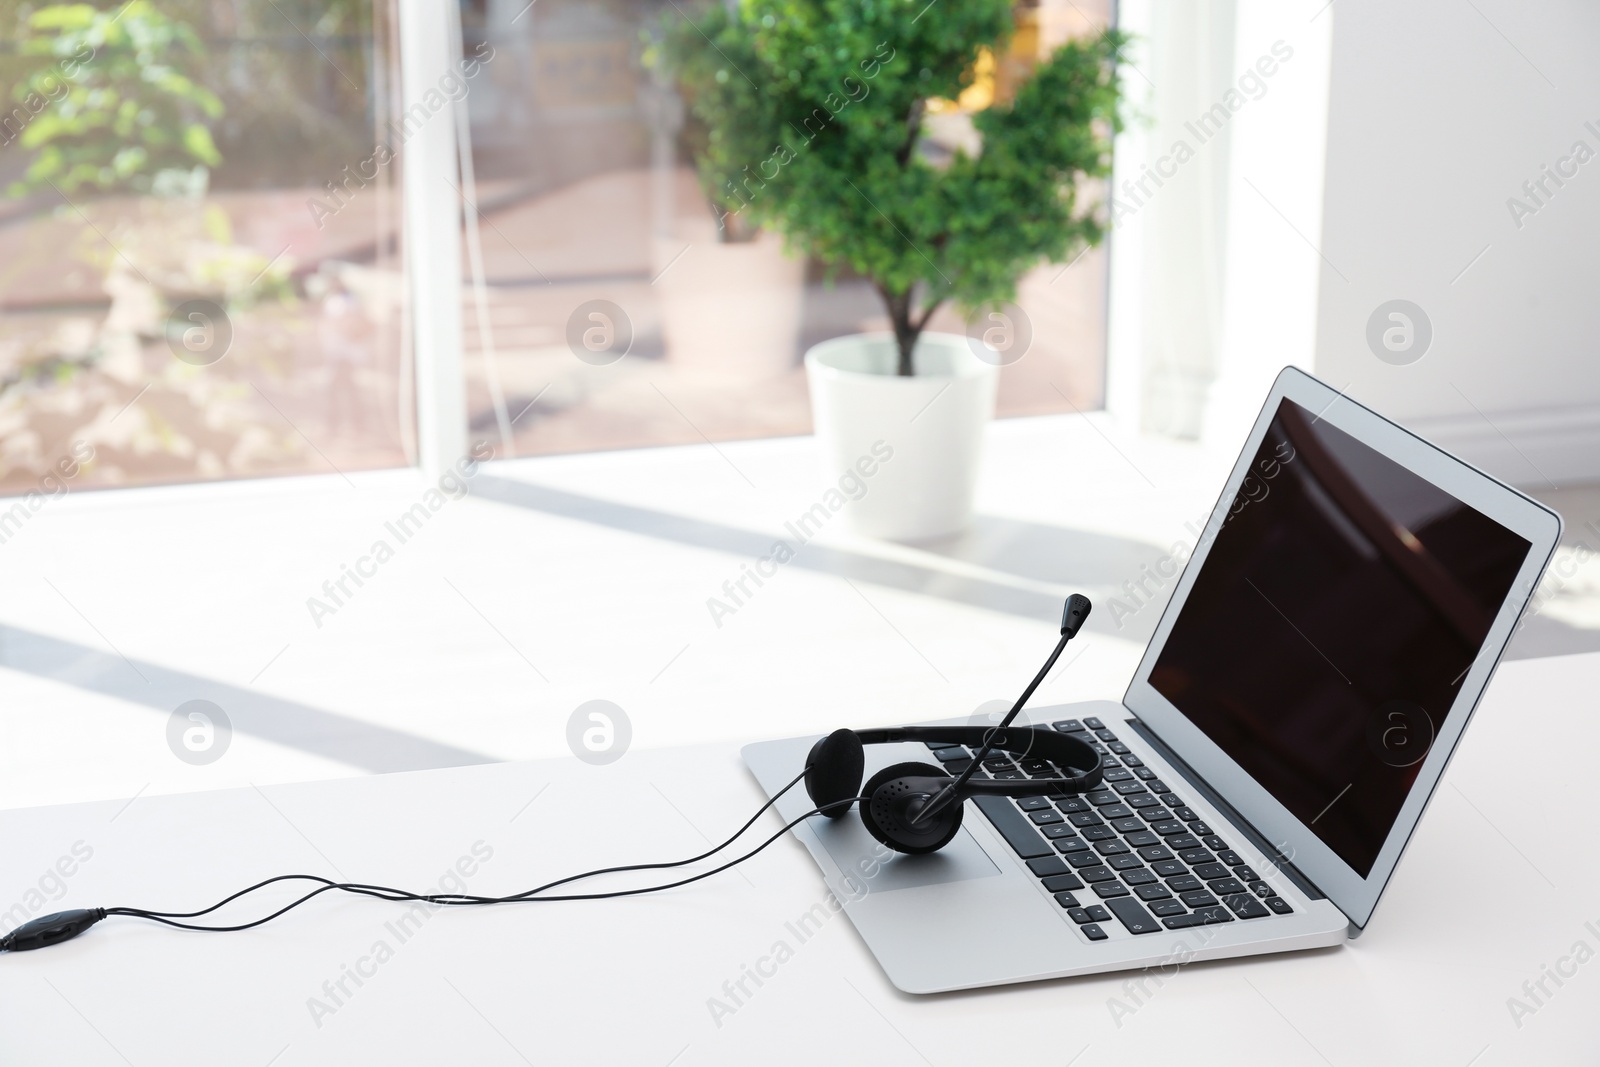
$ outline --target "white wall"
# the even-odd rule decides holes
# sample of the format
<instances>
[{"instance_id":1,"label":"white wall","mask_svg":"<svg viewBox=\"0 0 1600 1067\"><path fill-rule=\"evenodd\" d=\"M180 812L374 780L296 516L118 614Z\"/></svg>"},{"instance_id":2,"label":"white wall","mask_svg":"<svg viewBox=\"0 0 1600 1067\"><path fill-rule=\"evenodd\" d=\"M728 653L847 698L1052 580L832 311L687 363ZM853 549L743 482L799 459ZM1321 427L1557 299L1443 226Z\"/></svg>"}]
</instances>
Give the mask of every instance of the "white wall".
<instances>
[{"instance_id":1,"label":"white wall","mask_svg":"<svg viewBox=\"0 0 1600 1067\"><path fill-rule=\"evenodd\" d=\"M1325 381L1498 475L1530 487L1600 480L1600 133L1600 3L1497 0L1340 0L1331 10L1332 38L1324 197L1314 371ZM1435 336L1426 355L1411 365L1393 366L1375 357L1364 336L1374 308L1396 297L1414 301L1429 316ZM1538 212L1515 222L1506 202L1514 195L1530 202L1521 187L1566 155L1579 140L1597 155L1552 193Z\"/></svg>"}]
</instances>

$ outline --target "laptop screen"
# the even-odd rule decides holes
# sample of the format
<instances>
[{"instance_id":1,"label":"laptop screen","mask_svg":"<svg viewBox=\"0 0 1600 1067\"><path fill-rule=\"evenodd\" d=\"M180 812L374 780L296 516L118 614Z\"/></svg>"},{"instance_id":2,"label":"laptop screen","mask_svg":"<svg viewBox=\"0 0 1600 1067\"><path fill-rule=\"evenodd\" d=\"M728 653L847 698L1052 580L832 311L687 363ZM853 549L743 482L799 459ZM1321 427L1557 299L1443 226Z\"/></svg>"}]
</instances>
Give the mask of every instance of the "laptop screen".
<instances>
[{"instance_id":1,"label":"laptop screen","mask_svg":"<svg viewBox=\"0 0 1600 1067\"><path fill-rule=\"evenodd\" d=\"M1280 404L1151 673L1149 683L1363 878L1369 874L1466 675L1532 546L1530 542L1285 397Z\"/></svg>"}]
</instances>

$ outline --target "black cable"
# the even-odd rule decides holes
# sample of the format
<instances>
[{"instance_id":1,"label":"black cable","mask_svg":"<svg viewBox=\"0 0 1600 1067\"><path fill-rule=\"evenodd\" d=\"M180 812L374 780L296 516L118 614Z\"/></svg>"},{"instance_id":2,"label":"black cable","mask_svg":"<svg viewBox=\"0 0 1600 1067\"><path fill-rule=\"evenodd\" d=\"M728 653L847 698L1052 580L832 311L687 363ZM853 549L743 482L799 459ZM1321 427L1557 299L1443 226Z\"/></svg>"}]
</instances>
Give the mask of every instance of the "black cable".
<instances>
[{"instance_id":1,"label":"black cable","mask_svg":"<svg viewBox=\"0 0 1600 1067\"><path fill-rule=\"evenodd\" d=\"M722 843L699 855L680 860L656 863L626 865L592 870L569 876L527 892L532 893L575 881L610 873L679 867L705 859L727 847L740 837L782 797L809 772L809 766L777 792L736 832ZM147 918L195 918L214 912L234 900L277 882L298 880L322 883L324 892L329 888L348 887L344 891L358 893L364 890L384 890L388 887L367 886L361 883L337 883L323 876L295 874L275 876L241 890L206 908L190 912L176 912L122 907L106 909L107 914L130 915ZM416 894L405 897L388 897L383 899L420 899ZM437 894L437 896L456 896L460 894ZM378 896L377 891L363 894Z\"/></svg>"},{"instance_id":2,"label":"black cable","mask_svg":"<svg viewBox=\"0 0 1600 1067\"><path fill-rule=\"evenodd\" d=\"M104 914L146 919L181 929L209 932L237 932L265 924L324 893L334 890L392 901L414 901L446 906L482 906L506 903L594 900L646 894L676 888L713 876L754 857L805 820L842 805L847 806L864 798L854 797L818 807L794 819L749 852L705 872L665 884L595 893L542 895L551 889L577 880L606 873L676 867L709 857L732 843L804 776L804 771L767 802L736 834L707 852L685 860L604 868L566 877L517 894L497 897L455 893L419 894L397 888L356 883L337 883L318 875L283 875L268 879L232 895L205 909L190 913L154 911L127 907L106 908ZM230 926L208 926L175 921L207 914L235 900L274 883L289 880L308 880L323 884L263 918Z\"/></svg>"}]
</instances>

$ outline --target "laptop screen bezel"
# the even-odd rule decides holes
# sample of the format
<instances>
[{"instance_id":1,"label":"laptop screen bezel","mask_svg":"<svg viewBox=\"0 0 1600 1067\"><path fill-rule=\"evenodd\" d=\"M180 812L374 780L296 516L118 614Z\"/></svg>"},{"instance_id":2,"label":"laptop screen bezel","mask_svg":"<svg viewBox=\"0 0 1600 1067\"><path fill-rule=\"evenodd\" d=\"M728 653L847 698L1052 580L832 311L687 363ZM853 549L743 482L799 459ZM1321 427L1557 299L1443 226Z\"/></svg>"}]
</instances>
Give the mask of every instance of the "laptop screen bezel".
<instances>
[{"instance_id":1,"label":"laptop screen bezel","mask_svg":"<svg viewBox=\"0 0 1600 1067\"><path fill-rule=\"evenodd\" d=\"M1561 519L1557 513L1452 456L1296 368L1286 368L1278 376L1154 632L1122 702L1326 895L1359 928L1366 925L1560 539ZM1368 875L1359 874L1150 684L1150 676L1282 400L1294 402L1527 540L1532 545L1474 660Z\"/></svg>"}]
</instances>

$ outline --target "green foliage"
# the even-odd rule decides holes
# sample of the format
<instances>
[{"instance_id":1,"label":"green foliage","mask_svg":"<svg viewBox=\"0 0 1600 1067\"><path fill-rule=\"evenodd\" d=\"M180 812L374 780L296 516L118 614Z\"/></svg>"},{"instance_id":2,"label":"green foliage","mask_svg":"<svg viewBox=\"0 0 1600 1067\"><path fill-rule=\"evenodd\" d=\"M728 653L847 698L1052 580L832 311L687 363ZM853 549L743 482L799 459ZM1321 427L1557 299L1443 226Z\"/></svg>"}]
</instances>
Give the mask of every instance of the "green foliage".
<instances>
[{"instance_id":1,"label":"green foliage","mask_svg":"<svg viewBox=\"0 0 1600 1067\"><path fill-rule=\"evenodd\" d=\"M215 167L222 161L205 121L220 118L224 105L198 78L203 46L191 27L158 11L148 0L134 0L113 11L100 11L85 3L49 3L30 14L20 48L25 54L46 60L14 88L11 118L21 129L19 144L38 153L21 180L10 188L13 196L53 186L66 194L82 187L147 189L162 171Z\"/></svg>"},{"instance_id":2,"label":"green foliage","mask_svg":"<svg viewBox=\"0 0 1600 1067\"><path fill-rule=\"evenodd\" d=\"M901 351L901 374L909 374L915 341L936 306L949 299L967 313L1015 299L1017 280L1039 262L1065 260L1105 236L1097 204L1080 204L1079 183L1110 174L1111 136L1123 126L1114 57L1127 38L1115 30L1064 45L1038 67L1009 105L996 105L972 116L982 150L941 159L925 148L925 108L930 98L954 100L969 83L981 47L1001 55L1012 31L1010 0L743 0L733 13L717 2L695 18L666 18L659 43L646 60L666 63L710 135L697 163L708 195L726 211L783 233L791 247L872 278L888 306Z\"/></svg>"}]
</instances>

